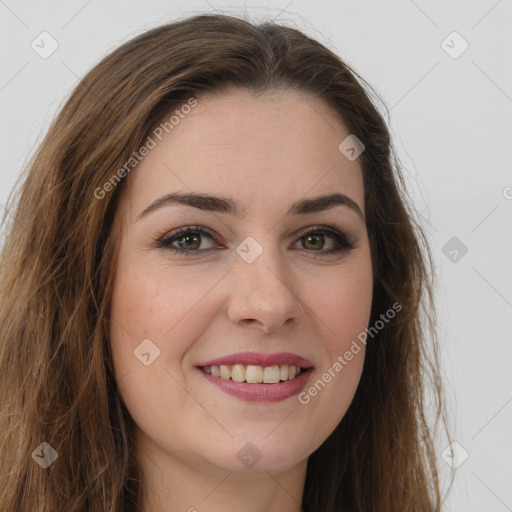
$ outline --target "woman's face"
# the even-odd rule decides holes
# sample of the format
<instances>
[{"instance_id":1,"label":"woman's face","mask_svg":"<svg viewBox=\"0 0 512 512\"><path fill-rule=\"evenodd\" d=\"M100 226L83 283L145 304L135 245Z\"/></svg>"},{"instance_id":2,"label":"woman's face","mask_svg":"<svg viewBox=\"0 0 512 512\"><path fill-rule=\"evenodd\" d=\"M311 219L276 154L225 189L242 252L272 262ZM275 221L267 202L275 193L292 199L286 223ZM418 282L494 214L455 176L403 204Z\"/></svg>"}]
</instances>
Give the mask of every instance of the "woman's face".
<instances>
[{"instance_id":1,"label":"woman's face","mask_svg":"<svg viewBox=\"0 0 512 512\"><path fill-rule=\"evenodd\" d=\"M115 218L123 228L111 313L111 344L115 373L121 395L137 426L138 439L145 450L173 461L204 469L219 468L228 471L285 471L303 463L341 421L353 398L361 375L365 350L360 342L356 352L353 342L368 325L372 298L372 276L370 250L364 218L364 191L359 159L347 158L338 147L350 134L323 102L288 90L255 98L248 92L234 92L218 97L200 97L196 107L180 110L179 121L152 138L156 144L129 177ZM294 367L303 368L293 379Z\"/></svg>"}]
</instances>

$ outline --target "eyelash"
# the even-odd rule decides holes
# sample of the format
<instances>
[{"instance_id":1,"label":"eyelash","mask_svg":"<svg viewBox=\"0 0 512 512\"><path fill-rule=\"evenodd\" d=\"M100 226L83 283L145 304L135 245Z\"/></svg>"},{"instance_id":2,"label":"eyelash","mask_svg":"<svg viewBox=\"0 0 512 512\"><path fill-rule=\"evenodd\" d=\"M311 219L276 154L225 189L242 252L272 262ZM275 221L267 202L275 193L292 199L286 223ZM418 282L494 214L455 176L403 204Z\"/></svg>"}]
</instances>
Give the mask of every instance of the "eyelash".
<instances>
[{"instance_id":1,"label":"eyelash","mask_svg":"<svg viewBox=\"0 0 512 512\"><path fill-rule=\"evenodd\" d=\"M214 248L198 250L189 250L175 247L171 243L188 235L195 234L206 235L218 244L217 238L214 232L201 226L186 226L179 228L156 239L155 244L157 248L162 248L187 257L212 250ZM346 235L334 229L324 226L316 226L303 232L299 233L299 240L308 236L320 234L327 234L337 242L337 248L324 251L322 250L318 251L305 249L301 249L315 253L317 252L321 255L330 255L349 251L355 248L353 241L349 239Z\"/></svg>"}]
</instances>

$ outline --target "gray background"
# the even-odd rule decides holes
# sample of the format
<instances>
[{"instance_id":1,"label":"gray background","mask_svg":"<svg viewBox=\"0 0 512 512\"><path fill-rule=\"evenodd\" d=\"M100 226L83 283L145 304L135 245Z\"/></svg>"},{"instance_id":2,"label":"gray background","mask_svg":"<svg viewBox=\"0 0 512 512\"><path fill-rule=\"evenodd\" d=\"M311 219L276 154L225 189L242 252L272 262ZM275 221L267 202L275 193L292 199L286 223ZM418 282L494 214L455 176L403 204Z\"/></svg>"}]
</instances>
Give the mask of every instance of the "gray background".
<instances>
[{"instance_id":1,"label":"gray background","mask_svg":"<svg viewBox=\"0 0 512 512\"><path fill-rule=\"evenodd\" d=\"M4 209L10 189L70 91L96 62L123 42L149 28L191 14L216 11L238 15L245 13L255 20L265 16L296 26L336 51L379 92L391 113L390 125L406 172L411 197L420 213L432 244L440 284L436 294L445 380L457 443L450 460L440 439L437 455L457 468L447 509L456 512L512 512L512 428L512 347L509 327L512 316L512 182L511 161L512 103L511 40L512 4L510 0L455 1L451 2L399 0L384 2L278 0L248 3L199 0L188 2L150 0L143 2L112 0L24 1L0 0L1 73L0 78L1 133L0 210ZM51 39L39 35L46 30L59 46L54 53L43 59L30 45L51 49Z\"/></svg>"}]
</instances>

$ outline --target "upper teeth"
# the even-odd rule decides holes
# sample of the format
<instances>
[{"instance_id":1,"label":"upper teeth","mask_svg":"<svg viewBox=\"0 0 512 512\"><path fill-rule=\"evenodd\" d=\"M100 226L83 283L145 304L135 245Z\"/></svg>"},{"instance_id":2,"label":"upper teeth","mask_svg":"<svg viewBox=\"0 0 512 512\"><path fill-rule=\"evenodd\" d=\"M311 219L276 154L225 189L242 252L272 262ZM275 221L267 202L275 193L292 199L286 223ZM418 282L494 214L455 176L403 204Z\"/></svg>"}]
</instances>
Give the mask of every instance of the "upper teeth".
<instances>
[{"instance_id":1,"label":"upper teeth","mask_svg":"<svg viewBox=\"0 0 512 512\"><path fill-rule=\"evenodd\" d=\"M300 374L301 368L293 365L277 365L264 367L255 365L234 364L236 365L204 366L203 370L215 377L219 377L225 379L231 379L236 382L261 383L278 383L281 381L291 380Z\"/></svg>"}]
</instances>

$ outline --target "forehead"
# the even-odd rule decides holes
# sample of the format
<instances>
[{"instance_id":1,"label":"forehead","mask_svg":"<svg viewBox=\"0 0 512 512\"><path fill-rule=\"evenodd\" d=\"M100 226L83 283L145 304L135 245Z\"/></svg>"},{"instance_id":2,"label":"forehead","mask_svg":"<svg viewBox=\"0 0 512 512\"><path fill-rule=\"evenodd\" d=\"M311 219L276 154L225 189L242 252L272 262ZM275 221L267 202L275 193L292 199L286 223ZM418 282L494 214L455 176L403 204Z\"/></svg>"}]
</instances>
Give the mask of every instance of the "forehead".
<instances>
[{"instance_id":1,"label":"forehead","mask_svg":"<svg viewBox=\"0 0 512 512\"><path fill-rule=\"evenodd\" d=\"M361 168L358 160L350 161L339 151L338 146L350 133L336 114L321 100L302 93L287 90L256 96L247 91L234 91L220 95L198 97L196 107L167 113L162 122L167 124L167 130L160 128L158 137L152 134L155 145L129 176L128 193L134 216L161 195L173 192L199 192L232 197L258 214L276 207L276 212L304 197L337 191L350 196L364 212L364 195Z\"/></svg>"}]
</instances>

